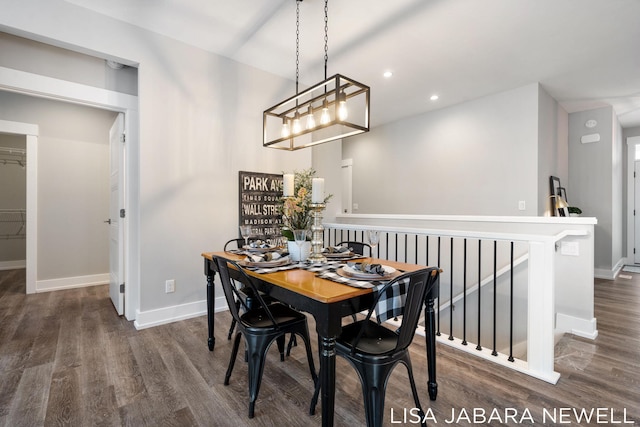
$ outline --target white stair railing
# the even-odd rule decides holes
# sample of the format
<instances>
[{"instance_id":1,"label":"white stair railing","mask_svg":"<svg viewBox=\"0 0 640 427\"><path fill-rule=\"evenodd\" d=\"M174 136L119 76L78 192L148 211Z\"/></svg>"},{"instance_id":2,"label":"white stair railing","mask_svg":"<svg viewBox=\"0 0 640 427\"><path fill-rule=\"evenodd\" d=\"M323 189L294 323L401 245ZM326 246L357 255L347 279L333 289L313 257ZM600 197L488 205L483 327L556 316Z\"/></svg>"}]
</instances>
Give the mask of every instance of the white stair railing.
<instances>
[{"instance_id":1,"label":"white stair railing","mask_svg":"<svg viewBox=\"0 0 640 427\"><path fill-rule=\"evenodd\" d=\"M384 259L427 265L437 265L442 268L439 299L437 303L438 315L438 342L445 344L487 360L554 384L558 381L560 374L554 370L555 302L555 272L554 259L557 242L568 236L585 236L587 231L580 229L568 229L552 235L507 233L499 232L445 230L423 228L330 223L325 225L325 244L330 245L346 240L366 242L365 230L377 230L384 235L374 255ZM477 339L480 335L479 321L483 317L493 317L493 346L472 342L460 334L452 325L461 323L458 319L454 319L452 309L492 282L498 293L510 293L511 302L500 306L494 297L494 305L479 306L476 320L464 314L464 330L478 328ZM479 272L487 262L486 256L481 261L482 243L478 244L477 259L467 260L467 240L478 242L493 242L493 253L493 269L467 287L467 265L472 264ZM526 298L526 316L523 320L524 336L518 338L526 341L526 360L514 356L514 324L513 301L514 289ZM498 314L503 318L510 318L510 328L497 329L495 319ZM444 313L451 319L446 333L441 333L440 316ZM505 255L503 251L496 256L498 241L502 246L511 247L511 254ZM501 341L505 340L504 334L510 335L507 346L497 346L497 335L502 333ZM516 267L519 272L516 284L512 276ZM508 349L508 354L496 351L498 347ZM460 291L460 281L465 281L465 291ZM442 250L441 242L448 244L447 250ZM464 242L464 253L460 252L460 242ZM486 310L494 310L487 315ZM462 269L465 275L460 278ZM515 245L517 254L513 255Z\"/></svg>"}]
</instances>

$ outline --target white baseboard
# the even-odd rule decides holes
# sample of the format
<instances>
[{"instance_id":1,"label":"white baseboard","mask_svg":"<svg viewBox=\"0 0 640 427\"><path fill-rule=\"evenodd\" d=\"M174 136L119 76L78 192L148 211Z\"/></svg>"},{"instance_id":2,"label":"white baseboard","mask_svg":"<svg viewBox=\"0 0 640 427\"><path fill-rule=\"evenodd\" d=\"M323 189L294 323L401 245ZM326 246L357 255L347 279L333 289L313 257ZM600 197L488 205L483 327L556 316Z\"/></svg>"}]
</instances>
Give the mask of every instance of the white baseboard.
<instances>
[{"instance_id":1,"label":"white baseboard","mask_svg":"<svg viewBox=\"0 0 640 427\"><path fill-rule=\"evenodd\" d=\"M22 269L26 268L26 260L17 260L13 261L1 261L0 264L0 270L5 270Z\"/></svg>"},{"instance_id":2,"label":"white baseboard","mask_svg":"<svg viewBox=\"0 0 640 427\"><path fill-rule=\"evenodd\" d=\"M596 268L594 270L594 277L596 278L608 280L614 280L626 263L626 259L622 257L615 265L611 270Z\"/></svg>"},{"instance_id":3,"label":"white baseboard","mask_svg":"<svg viewBox=\"0 0 640 427\"><path fill-rule=\"evenodd\" d=\"M560 313L557 313L556 318L556 331L570 333L585 338L594 339L598 336L597 323L596 317L589 320L575 317Z\"/></svg>"},{"instance_id":4,"label":"white baseboard","mask_svg":"<svg viewBox=\"0 0 640 427\"><path fill-rule=\"evenodd\" d=\"M137 330L144 329L196 317L207 314L207 305L206 300L202 300L194 302L152 310L144 311L137 311L134 325ZM214 310L216 312L228 310L225 297L218 297L215 299Z\"/></svg>"},{"instance_id":5,"label":"white baseboard","mask_svg":"<svg viewBox=\"0 0 640 427\"><path fill-rule=\"evenodd\" d=\"M57 279L39 280L36 281L36 293L85 287L100 285L109 283L110 277L109 273L102 273L104 274L99 274L83 276L62 278Z\"/></svg>"}]
</instances>

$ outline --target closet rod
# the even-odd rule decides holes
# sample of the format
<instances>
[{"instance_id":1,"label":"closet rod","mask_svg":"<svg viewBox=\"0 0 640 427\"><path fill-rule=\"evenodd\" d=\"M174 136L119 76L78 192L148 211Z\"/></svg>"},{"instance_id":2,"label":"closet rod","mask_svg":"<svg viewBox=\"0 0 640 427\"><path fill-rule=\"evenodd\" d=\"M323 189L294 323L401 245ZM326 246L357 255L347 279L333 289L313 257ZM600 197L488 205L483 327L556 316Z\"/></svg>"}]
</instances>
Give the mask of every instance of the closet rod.
<instances>
[{"instance_id":1,"label":"closet rod","mask_svg":"<svg viewBox=\"0 0 640 427\"><path fill-rule=\"evenodd\" d=\"M24 167L26 166L26 149L15 148L9 147L0 147L0 166L12 164L18 165Z\"/></svg>"}]
</instances>

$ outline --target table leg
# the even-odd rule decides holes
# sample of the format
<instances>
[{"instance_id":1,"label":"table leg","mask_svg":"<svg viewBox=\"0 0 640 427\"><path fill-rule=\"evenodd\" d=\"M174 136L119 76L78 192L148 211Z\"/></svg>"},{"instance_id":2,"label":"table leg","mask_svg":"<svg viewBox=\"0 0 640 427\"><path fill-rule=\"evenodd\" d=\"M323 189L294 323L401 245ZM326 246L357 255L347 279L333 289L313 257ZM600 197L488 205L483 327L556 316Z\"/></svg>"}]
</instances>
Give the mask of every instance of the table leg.
<instances>
[{"instance_id":1,"label":"table leg","mask_svg":"<svg viewBox=\"0 0 640 427\"><path fill-rule=\"evenodd\" d=\"M336 354L335 350L336 340L332 337L320 337L320 371L321 391L322 426L327 427L333 426L334 420L335 396L335 380Z\"/></svg>"},{"instance_id":2,"label":"table leg","mask_svg":"<svg viewBox=\"0 0 640 427\"><path fill-rule=\"evenodd\" d=\"M209 269L206 275L207 279L207 305L208 327L208 347L210 351L213 351L215 345L214 328L214 306L215 300L214 283L215 273Z\"/></svg>"},{"instance_id":3,"label":"table leg","mask_svg":"<svg viewBox=\"0 0 640 427\"><path fill-rule=\"evenodd\" d=\"M432 297L428 297L426 301L425 316L425 328L426 346L428 369L428 392L431 400L436 400L437 394L436 369L436 345L434 300Z\"/></svg>"}]
</instances>

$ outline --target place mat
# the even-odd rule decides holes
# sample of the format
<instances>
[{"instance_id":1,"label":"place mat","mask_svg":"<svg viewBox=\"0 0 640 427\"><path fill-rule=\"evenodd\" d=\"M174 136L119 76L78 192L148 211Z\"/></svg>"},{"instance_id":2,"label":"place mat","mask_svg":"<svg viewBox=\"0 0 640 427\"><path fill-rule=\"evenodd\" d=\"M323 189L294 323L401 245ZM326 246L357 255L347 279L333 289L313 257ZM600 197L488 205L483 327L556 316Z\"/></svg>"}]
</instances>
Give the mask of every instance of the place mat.
<instances>
[{"instance_id":1,"label":"place mat","mask_svg":"<svg viewBox=\"0 0 640 427\"><path fill-rule=\"evenodd\" d=\"M300 267L298 263L289 263L289 264L270 267L259 267L245 266L246 269L260 274L272 273L280 271L292 270Z\"/></svg>"},{"instance_id":2,"label":"place mat","mask_svg":"<svg viewBox=\"0 0 640 427\"><path fill-rule=\"evenodd\" d=\"M309 263L299 264L300 268L313 272L317 273L321 273L327 271L334 271L346 264L340 260L334 260L332 261L323 262L315 263Z\"/></svg>"}]
</instances>

